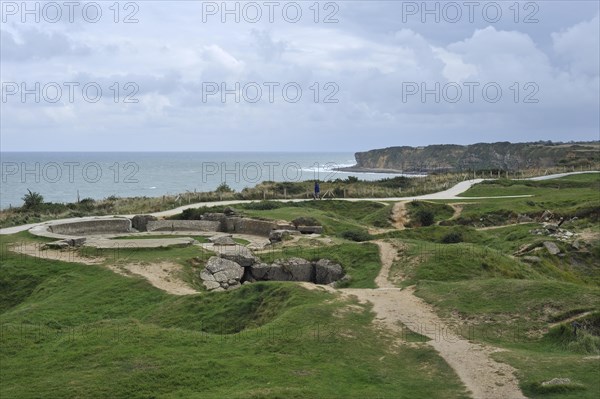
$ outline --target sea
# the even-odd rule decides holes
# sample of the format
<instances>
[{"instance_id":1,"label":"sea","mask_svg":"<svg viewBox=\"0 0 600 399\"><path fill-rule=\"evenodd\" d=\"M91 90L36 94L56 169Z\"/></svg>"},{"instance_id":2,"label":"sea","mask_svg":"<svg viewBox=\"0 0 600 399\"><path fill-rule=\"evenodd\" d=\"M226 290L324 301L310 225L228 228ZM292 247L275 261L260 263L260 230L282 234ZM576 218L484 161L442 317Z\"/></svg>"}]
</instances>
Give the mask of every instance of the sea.
<instances>
[{"instance_id":1,"label":"sea","mask_svg":"<svg viewBox=\"0 0 600 399\"><path fill-rule=\"evenodd\" d=\"M398 175L383 173L338 172L336 168L346 167L355 165L354 153L341 152L124 152L0 152L1 170L0 209L23 205L22 197L30 190L42 194L45 202L66 203L86 198L103 199L110 196L125 197L154 197L190 192L212 191L224 182L236 192L264 181L291 182L311 180L329 181L354 176L362 180L375 180Z\"/></svg>"}]
</instances>

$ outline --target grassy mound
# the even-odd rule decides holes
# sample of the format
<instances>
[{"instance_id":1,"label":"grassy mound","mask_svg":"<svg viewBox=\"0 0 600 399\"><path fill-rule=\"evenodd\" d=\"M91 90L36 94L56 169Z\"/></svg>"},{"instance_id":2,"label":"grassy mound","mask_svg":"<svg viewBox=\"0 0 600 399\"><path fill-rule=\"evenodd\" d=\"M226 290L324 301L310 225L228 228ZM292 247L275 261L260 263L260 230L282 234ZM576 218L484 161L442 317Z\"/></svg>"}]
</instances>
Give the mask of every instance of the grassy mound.
<instances>
[{"instance_id":1,"label":"grassy mound","mask_svg":"<svg viewBox=\"0 0 600 399\"><path fill-rule=\"evenodd\" d=\"M408 398L428 398L433 397L466 398L464 388L448 365L430 348L398 347L390 354L392 339L379 334L371 325L373 315L365 305L332 300L332 294L307 290L289 283L261 283L244 286L233 292L209 293L185 297L167 295L140 279L123 277L101 267L38 259L5 252L0 266L1 288L0 384L0 396L13 398L62 397L148 398L152 397L229 398L383 397L394 391ZM348 367L359 363L362 367Z\"/></svg>"}]
</instances>

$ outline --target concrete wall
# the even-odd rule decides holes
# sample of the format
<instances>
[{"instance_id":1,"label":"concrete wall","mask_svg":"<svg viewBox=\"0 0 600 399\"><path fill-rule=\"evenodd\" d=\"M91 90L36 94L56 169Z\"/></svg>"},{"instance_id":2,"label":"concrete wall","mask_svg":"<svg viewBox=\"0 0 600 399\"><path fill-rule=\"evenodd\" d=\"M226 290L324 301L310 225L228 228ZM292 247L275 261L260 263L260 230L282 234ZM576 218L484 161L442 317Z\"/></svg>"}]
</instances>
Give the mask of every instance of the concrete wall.
<instances>
[{"instance_id":1,"label":"concrete wall","mask_svg":"<svg viewBox=\"0 0 600 399\"><path fill-rule=\"evenodd\" d=\"M86 235L101 234L126 233L131 231L131 220L122 218L110 218L112 219L89 220L65 223L55 224L48 227L48 230L52 233L66 235Z\"/></svg>"},{"instance_id":2,"label":"concrete wall","mask_svg":"<svg viewBox=\"0 0 600 399\"><path fill-rule=\"evenodd\" d=\"M280 229L295 230L294 225L282 224L276 222L232 216L234 217L216 217L217 220L148 220L146 227L148 232L155 231L188 231L221 232L254 235L269 237L270 231ZM31 229L32 234L60 239L66 236L74 237L101 234L120 234L132 232L132 220L124 218L103 218L105 219L79 220L65 223L37 226Z\"/></svg>"},{"instance_id":3,"label":"concrete wall","mask_svg":"<svg viewBox=\"0 0 600 399\"><path fill-rule=\"evenodd\" d=\"M158 220L154 221L148 221L146 228L148 232L155 231L211 231L213 232L220 231L220 227L221 223L217 221L195 220Z\"/></svg>"},{"instance_id":4,"label":"concrete wall","mask_svg":"<svg viewBox=\"0 0 600 399\"><path fill-rule=\"evenodd\" d=\"M256 235L268 237L271 231L274 229L282 228L282 226L274 222L247 218L235 217L222 217L215 220L165 220L149 221L147 224L147 231L209 231ZM285 225L286 228L295 229L290 225Z\"/></svg>"},{"instance_id":5,"label":"concrete wall","mask_svg":"<svg viewBox=\"0 0 600 399\"><path fill-rule=\"evenodd\" d=\"M277 229L278 224L273 222L260 220L243 218L237 217L228 217L226 223L226 232L231 233L259 235L268 237L272 229Z\"/></svg>"}]
</instances>

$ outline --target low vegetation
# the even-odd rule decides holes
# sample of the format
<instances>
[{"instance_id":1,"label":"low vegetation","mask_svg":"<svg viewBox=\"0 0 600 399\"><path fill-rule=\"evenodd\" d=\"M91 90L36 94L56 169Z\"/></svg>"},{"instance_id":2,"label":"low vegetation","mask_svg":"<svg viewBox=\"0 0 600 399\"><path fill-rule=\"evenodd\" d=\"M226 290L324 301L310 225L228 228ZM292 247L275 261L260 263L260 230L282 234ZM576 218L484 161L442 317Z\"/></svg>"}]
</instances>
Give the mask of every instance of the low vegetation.
<instances>
[{"instance_id":1,"label":"low vegetation","mask_svg":"<svg viewBox=\"0 0 600 399\"><path fill-rule=\"evenodd\" d=\"M197 279L211 253L197 246L141 250L135 248L115 254L108 250L87 254L104 258L103 264L93 266L36 258L15 253L10 246L18 242L41 243L48 241L25 232L2 237L0 272L0 397L35 398L42 392L51 397L85 397L91 392L103 397L215 397L247 398L364 397L469 398L457 376L417 332L405 335L405 344L372 325L374 314L369 305L347 298L334 300L334 295L323 290L308 290L293 283L267 282L249 284L230 292L205 292ZM395 230L390 223L392 204L328 200L300 202L259 201L235 206L235 211L250 217L323 225L324 237L301 236L256 252L264 263L295 256L314 261L325 257L339 263L350 277L341 284L351 288L375 288L375 279L381 268L379 249L374 240L385 240L399 250L389 275L398 287L415 286L415 294L433 306L437 313L463 337L502 349L491 356L516 368L521 390L530 398L595 398L599 396L598 365L600 350L600 230L598 226L600 175L590 174L540 182L498 181L477 185L466 193L467 197L502 195L530 195L523 198L460 200L460 208L450 206L457 201L419 201L405 204L411 221L407 229ZM181 297L165 294L141 278L120 276L101 266L118 266L124 262L146 263L170 261L182 266L184 279L200 293ZM221 207L207 207L186 211L175 218L198 219L205 213L225 210ZM560 235L543 230L546 223L556 224L562 219ZM148 234L137 238L180 237L175 235ZM296 185L280 186L293 196ZM553 244L560 252L550 253L547 242ZM561 384L547 384L554 379L565 379Z\"/></svg>"},{"instance_id":2,"label":"low vegetation","mask_svg":"<svg viewBox=\"0 0 600 399\"><path fill-rule=\"evenodd\" d=\"M74 203L51 203L43 202L43 193L29 193L24 197L29 199L23 206L0 210L0 227L7 227L62 218L89 216L100 216L112 214L142 214L162 211L193 203L227 200L246 200L259 201L273 199L308 199L313 197L313 180L300 182L263 182L251 188L245 188L238 193L225 183L210 192L188 192L175 195L164 195L160 197L142 197L122 198L114 195L103 199L95 199L87 198ZM411 178L403 177L387 178L376 181L363 181L351 176L346 179L333 179L321 183L322 194L326 199L372 197L376 198L395 197L402 195L419 195L439 191L464 179L466 175L457 173ZM259 207L270 206L263 203L252 210L267 210ZM378 218L378 223L386 224L385 219Z\"/></svg>"},{"instance_id":3,"label":"low vegetation","mask_svg":"<svg viewBox=\"0 0 600 399\"><path fill-rule=\"evenodd\" d=\"M445 204L432 202L420 201L412 201L407 204L407 209L410 222L408 224L409 227L423 227L430 226L437 222L448 219L453 215L453 209L449 206Z\"/></svg>"},{"instance_id":4,"label":"low vegetation","mask_svg":"<svg viewBox=\"0 0 600 399\"><path fill-rule=\"evenodd\" d=\"M352 304L357 310L349 312L344 310L348 303L332 300L332 294L306 290L292 283L255 283L231 292L179 297L170 296L151 286L142 279L124 278L104 268L15 256L8 252L2 259L0 278L0 321L3 333L0 339L0 393L1 397L22 398L45 396L69 398L93 395L114 398L173 397L217 398L221 397L242 398L274 397L301 398L320 396L358 398L387 396L391 390L412 398L427 397L467 398L466 394L455 374L431 348L399 347L392 355L387 349L391 343L390 339L374 331L371 326L373 314L364 305ZM364 367L347 367L361 363Z\"/></svg>"}]
</instances>

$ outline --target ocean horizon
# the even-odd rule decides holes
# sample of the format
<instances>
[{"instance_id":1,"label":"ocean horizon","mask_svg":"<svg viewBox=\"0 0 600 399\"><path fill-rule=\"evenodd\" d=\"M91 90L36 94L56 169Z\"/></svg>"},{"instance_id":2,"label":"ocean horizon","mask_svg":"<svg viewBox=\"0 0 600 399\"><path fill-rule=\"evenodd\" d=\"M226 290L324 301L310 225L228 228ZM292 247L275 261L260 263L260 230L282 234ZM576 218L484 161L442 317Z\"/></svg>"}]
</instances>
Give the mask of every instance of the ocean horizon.
<instances>
[{"instance_id":1,"label":"ocean horizon","mask_svg":"<svg viewBox=\"0 0 600 399\"><path fill-rule=\"evenodd\" d=\"M44 196L45 201L58 203L73 202L84 198L103 199L110 196L127 197L154 197L189 192L203 192L215 190L223 182L236 191L267 181L281 182L314 180L327 181L355 176L362 180L377 180L398 174L336 171L336 169L355 165L354 153L345 152L0 152L2 174L0 196L0 209L21 206L27 190L38 192Z\"/></svg>"}]
</instances>

